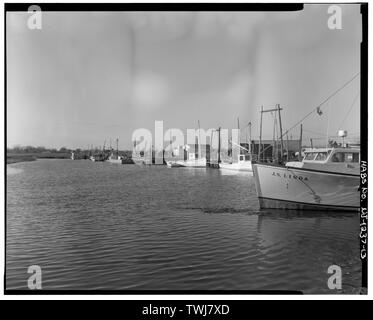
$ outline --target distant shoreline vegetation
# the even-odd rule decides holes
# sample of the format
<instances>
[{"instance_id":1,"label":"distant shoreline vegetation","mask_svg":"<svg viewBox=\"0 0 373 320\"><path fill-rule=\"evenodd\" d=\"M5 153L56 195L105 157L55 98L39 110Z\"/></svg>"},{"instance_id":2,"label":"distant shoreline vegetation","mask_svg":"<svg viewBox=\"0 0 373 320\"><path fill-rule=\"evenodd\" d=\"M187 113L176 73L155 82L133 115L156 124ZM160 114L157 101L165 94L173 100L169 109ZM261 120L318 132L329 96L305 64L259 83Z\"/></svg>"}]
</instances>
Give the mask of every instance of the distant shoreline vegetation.
<instances>
[{"instance_id":1,"label":"distant shoreline vegetation","mask_svg":"<svg viewBox=\"0 0 373 320\"><path fill-rule=\"evenodd\" d=\"M43 147L35 147L29 146L23 147L21 146L17 146L13 148L7 148L7 164L30 161L34 161L37 159L69 159L71 156L71 150L63 147L58 150L56 149L50 149Z\"/></svg>"},{"instance_id":2,"label":"distant shoreline vegetation","mask_svg":"<svg viewBox=\"0 0 373 320\"><path fill-rule=\"evenodd\" d=\"M89 155L97 153L102 151L97 149L93 150L71 149L65 147L61 147L60 149L40 147L26 146L16 146L12 148L7 148L7 164L11 164L15 163L22 162L34 161L38 159L71 159L72 151L81 158L88 158ZM119 154L132 163L132 151L119 151ZM106 152L111 152L110 150L106 150Z\"/></svg>"}]
</instances>

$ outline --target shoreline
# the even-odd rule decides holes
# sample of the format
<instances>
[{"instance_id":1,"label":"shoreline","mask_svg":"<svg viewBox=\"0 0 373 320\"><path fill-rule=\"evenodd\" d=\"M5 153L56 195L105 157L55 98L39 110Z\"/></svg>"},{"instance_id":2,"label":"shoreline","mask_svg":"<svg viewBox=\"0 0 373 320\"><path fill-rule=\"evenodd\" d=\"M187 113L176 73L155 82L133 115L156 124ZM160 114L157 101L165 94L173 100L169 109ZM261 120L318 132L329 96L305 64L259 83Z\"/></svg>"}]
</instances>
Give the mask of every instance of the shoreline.
<instances>
[{"instance_id":1,"label":"shoreline","mask_svg":"<svg viewBox=\"0 0 373 320\"><path fill-rule=\"evenodd\" d=\"M64 153L30 153L32 154L22 153L19 154L15 153L9 153L8 155L7 153L6 161L7 165L10 164L18 163L23 162L27 162L34 161L38 159L68 159L70 158L70 154Z\"/></svg>"},{"instance_id":2,"label":"shoreline","mask_svg":"<svg viewBox=\"0 0 373 320\"><path fill-rule=\"evenodd\" d=\"M14 156L10 156L12 157L7 157L7 165L9 164L13 164L22 162L26 162L35 161L37 158L33 156L20 156L18 157Z\"/></svg>"}]
</instances>

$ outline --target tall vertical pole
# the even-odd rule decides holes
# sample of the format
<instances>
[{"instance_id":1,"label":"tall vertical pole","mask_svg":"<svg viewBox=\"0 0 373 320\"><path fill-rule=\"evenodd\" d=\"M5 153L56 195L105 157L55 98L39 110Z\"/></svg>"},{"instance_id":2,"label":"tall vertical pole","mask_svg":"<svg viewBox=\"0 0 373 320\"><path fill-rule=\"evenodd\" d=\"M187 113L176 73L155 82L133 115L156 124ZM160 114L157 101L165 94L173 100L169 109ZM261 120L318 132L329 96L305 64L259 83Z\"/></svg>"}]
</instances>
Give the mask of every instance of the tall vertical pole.
<instances>
[{"instance_id":1,"label":"tall vertical pole","mask_svg":"<svg viewBox=\"0 0 373 320\"><path fill-rule=\"evenodd\" d=\"M237 121L238 132L238 145L241 146L241 136L240 125L239 118L238 116ZM241 154L241 149L239 146L239 149L238 154ZM232 157L233 155L233 150L232 151ZM233 149L233 145L232 144L232 149Z\"/></svg>"},{"instance_id":2,"label":"tall vertical pole","mask_svg":"<svg viewBox=\"0 0 373 320\"><path fill-rule=\"evenodd\" d=\"M117 137L116 141L117 151L117 157L119 160L119 148L118 143L119 139Z\"/></svg>"},{"instance_id":3,"label":"tall vertical pole","mask_svg":"<svg viewBox=\"0 0 373 320\"><path fill-rule=\"evenodd\" d=\"M310 140L311 147L313 150L313 139L311 137Z\"/></svg>"},{"instance_id":4,"label":"tall vertical pole","mask_svg":"<svg viewBox=\"0 0 373 320\"><path fill-rule=\"evenodd\" d=\"M218 165L221 161L220 155L221 149L221 127L219 127L218 132L219 132L218 139Z\"/></svg>"},{"instance_id":5,"label":"tall vertical pole","mask_svg":"<svg viewBox=\"0 0 373 320\"><path fill-rule=\"evenodd\" d=\"M281 105L277 104L279 116L279 121L280 131L281 147L281 161L282 163L283 155L283 136L282 129L281 112L280 106Z\"/></svg>"},{"instance_id":6,"label":"tall vertical pole","mask_svg":"<svg viewBox=\"0 0 373 320\"><path fill-rule=\"evenodd\" d=\"M245 139L246 137L245 141L247 145L249 140L248 139L248 126L246 126L245 130L246 128L245 133Z\"/></svg>"},{"instance_id":7,"label":"tall vertical pole","mask_svg":"<svg viewBox=\"0 0 373 320\"><path fill-rule=\"evenodd\" d=\"M289 138L288 134L286 135L287 141L287 162L289 162Z\"/></svg>"},{"instance_id":8,"label":"tall vertical pole","mask_svg":"<svg viewBox=\"0 0 373 320\"><path fill-rule=\"evenodd\" d=\"M171 156L173 156L173 142L172 135L172 131L170 128L170 144Z\"/></svg>"},{"instance_id":9,"label":"tall vertical pole","mask_svg":"<svg viewBox=\"0 0 373 320\"><path fill-rule=\"evenodd\" d=\"M275 116L273 126L273 141L272 156L274 162L278 157L277 146L277 137L276 128L277 120Z\"/></svg>"},{"instance_id":10,"label":"tall vertical pole","mask_svg":"<svg viewBox=\"0 0 373 320\"><path fill-rule=\"evenodd\" d=\"M198 119L198 134L199 132L198 137L198 158L201 158L201 143L200 139L201 141L200 134L200 122Z\"/></svg>"},{"instance_id":11,"label":"tall vertical pole","mask_svg":"<svg viewBox=\"0 0 373 320\"><path fill-rule=\"evenodd\" d=\"M261 152L262 146L261 147L262 141L262 125L263 109L263 105L261 108L260 126L260 130L259 143L258 160L260 163L262 158Z\"/></svg>"},{"instance_id":12,"label":"tall vertical pole","mask_svg":"<svg viewBox=\"0 0 373 320\"><path fill-rule=\"evenodd\" d=\"M251 123L250 121L248 125L249 131L249 153L251 154L252 153L251 148L251 142L252 144L251 139Z\"/></svg>"},{"instance_id":13,"label":"tall vertical pole","mask_svg":"<svg viewBox=\"0 0 373 320\"><path fill-rule=\"evenodd\" d=\"M300 132L299 147L299 151L298 160L301 161L302 144L302 133L303 129L302 129L303 127L301 123L300 128Z\"/></svg>"}]
</instances>

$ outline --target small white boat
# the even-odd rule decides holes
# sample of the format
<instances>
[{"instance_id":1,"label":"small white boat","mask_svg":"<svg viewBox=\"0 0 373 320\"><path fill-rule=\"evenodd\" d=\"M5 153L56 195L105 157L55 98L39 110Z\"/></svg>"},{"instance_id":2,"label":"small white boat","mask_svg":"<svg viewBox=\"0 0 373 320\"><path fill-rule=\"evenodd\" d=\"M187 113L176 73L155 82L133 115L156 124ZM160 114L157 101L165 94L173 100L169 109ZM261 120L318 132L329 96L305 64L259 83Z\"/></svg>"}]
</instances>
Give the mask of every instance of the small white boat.
<instances>
[{"instance_id":1,"label":"small white boat","mask_svg":"<svg viewBox=\"0 0 373 320\"><path fill-rule=\"evenodd\" d=\"M117 156L112 153L108 158L106 161L110 163L117 164L123 164L124 162L124 160L122 156L117 155Z\"/></svg>"},{"instance_id":2,"label":"small white boat","mask_svg":"<svg viewBox=\"0 0 373 320\"><path fill-rule=\"evenodd\" d=\"M171 168L182 167L183 167L183 165L178 163L175 161L166 161L167 166Z\"/></svg>"},{"instance_id":3,"label":"small white boat","mask_svg":"<svg viewBox=\"0 0 373 320\"><path fill-rule=\"evenodd\" d=\"M172 168L179 167L183 167L202 168L206 168L207 164L206 158L201 158L199 159L180 160L176 161L168 161L166 162L168 167Z\"/></svg>"},{"instance_id":4,"label":"small white boat","mask_svg":"<svg viewBox=\"0 0 373 320\"><path fill-rule=\"evenodd\" d=\"M252 172L252 159L250 154L242 155L241 153L238 157L238 162L234 163L234 162L229 163L223 162L219 163L219 168L222 169L227 170L231 170L243 172Z\"/></svg>"},{"instance_id":5,"label":"small white boat","mask_svg":"<svg viewBox=\"0 0 373 320\"><path fill-rule=\"evenodd\" d=\"M321 210L357 211L360 206L360 193L359 189L360 183L360 150L353 148L329 148L327 149L315 149L307 151L302 162L289 162L284 166L260 163L253 164L253 171L257 194L261 208L282 209Z\"/></svg>"}]
</instances>

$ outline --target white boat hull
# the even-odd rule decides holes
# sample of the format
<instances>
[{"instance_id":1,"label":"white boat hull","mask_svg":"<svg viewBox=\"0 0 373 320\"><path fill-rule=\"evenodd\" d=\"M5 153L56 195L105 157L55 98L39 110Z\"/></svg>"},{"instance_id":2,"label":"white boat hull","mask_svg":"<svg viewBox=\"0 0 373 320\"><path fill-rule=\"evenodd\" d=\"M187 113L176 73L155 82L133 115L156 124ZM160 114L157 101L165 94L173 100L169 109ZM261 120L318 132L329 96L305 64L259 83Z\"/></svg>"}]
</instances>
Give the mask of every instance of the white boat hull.
<instances>
[{"instance_id":1,"label":"white boat hull","mask_svg":"<svg viewBox=\"0 0 373 320\"><path fill-rule=\"evenodd\" d=\"M167 162L167 166L170 167L182 167L201 168L206 168L207 164L205 157L200 159L192 160L169 161Z\"/></svg>"},{"instance_id":2,"label":"white boat hull","mask_svg":"<svg viewBox=\"0 0 373 320\"><path fill-rule=\"evenodd\" d=\"M168 161L166 162L168 167L173 168L184 167L184 166L180 164L175 161Z\"/></svg>"},{"instance_id":3,"label":"white boat hull","mask_svg":"<svg viewBox=\"0 0 373 320\"><path fill-rule=\"evenodd\" d=\"M219 164L219 168L222 169L227 170L231 170L243 172L252 172L252 166L251 161L244 161L246 162L229 163L225 163L223 162Z\"/></svg>"},{"instance_id":4,"label":"white boat hull","mask_svg":"<svg viewBox=\"0 0 373 320\"><path fill-rule=\"evenodd\" d=\"M359 191L360 179L359 175L330 172L326 172L315 170L287 167L263 164L253 164L253 173L258 197L261 208L282 209L319 210L331 210L354 211L359 209L360 192Z\"/></svg>"},{"instance_id":5,"label":"white boat hull","mask_svg":"<svg viewBox=\"0 0 373 320\"><path fill-rule=\"evenodd\" d=\"M108 162L114 164L123 164L123 160L121 159L107 159L109 160L105 160Z\"/></svg>"},{"instance_id":6,"label":"white boat hull","mask_svg":"<svg viewBox=\"0 0 373 320\"><path fill-rule=\"evenodd\" d=\"M134 164L142 166L143 165L151 165L152 163L151 159L150 159L143 157L132 157L132 160Z\"/></svg>"}]
</instances>

